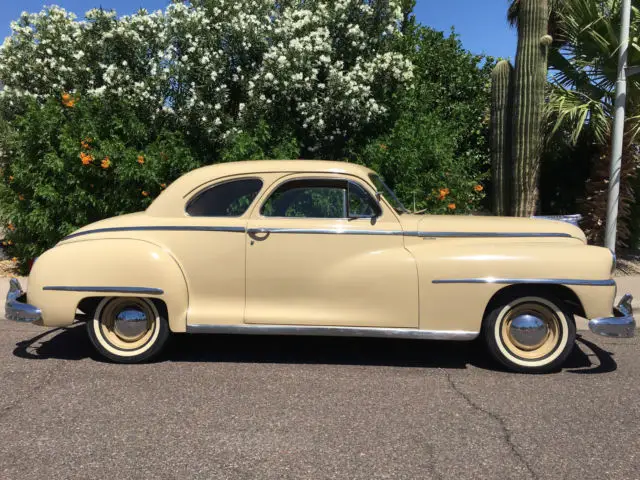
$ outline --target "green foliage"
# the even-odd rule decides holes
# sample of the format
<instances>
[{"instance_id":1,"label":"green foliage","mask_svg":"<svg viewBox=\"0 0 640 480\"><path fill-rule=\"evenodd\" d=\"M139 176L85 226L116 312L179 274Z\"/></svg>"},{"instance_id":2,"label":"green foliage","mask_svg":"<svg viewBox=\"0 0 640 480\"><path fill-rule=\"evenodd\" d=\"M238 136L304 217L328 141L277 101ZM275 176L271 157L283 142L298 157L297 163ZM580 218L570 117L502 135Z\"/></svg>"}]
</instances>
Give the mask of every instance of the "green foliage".
<instances>
[{"instance_id":1,"label":"green foliage","mask_svg":"<svg viewBox=\"0 0 640 480\"><path fill-rule=\"evenodd\" d=\"M554 18L555 27L554 42L549 52L549 62L552 73L546 109L551 137L544 156L553 158L556 152L566 143L564 164L581 164L577 179L584 178L584 168L587 178L577 196L582 199L578 209L585 219L581 224L590 242L599 243L604 237L607 208L607 194L609 182L610 141L617 73L621 7L621 1L564 0L556 3ZM638 207L631 208L638 196L637 170L640 163L637 144L640 130L640 77L630 75L627 82L625 133L620 176L620 187L617 243L621 246L637 242L629 236L638 234ZM640 61L640 44L637 39L640 34L640 2L633 0L628 55L629 65L637 65ZM573 181L560 187L564 190L573 190Z\"/></svg>"},{"instance_id":2,"label":"green foliage","mask_svg":"<svg viewBox=\"0 0 640 480\"><path fill-rule=\"evenodd\" d=\"M432 213L468 213L480 210L489 164L488 124L489 78L494 59L465 52L457 38L417 25L411 13L414 1L352 3L343 13L344 2L285 2L274 19L241 3L230 18L222 20L219 7L234 2L207 0L188 4L176 3L164 13L116 19L114 14L94 10L86 22L77 22L58 7L21 18L0 61L0 78L8 88L0 95L0 221L4 227L9 255L18 257L23 265L77 228L106 217L142 210L176 177L203 164L255 159L318 158L354 161L377 169L408 207ZM64 52L71 68L43 67L49 48ZM50 35L49 25L68 30L65 40ZM311 16L285 12L317 8L322 14ZM329 34L318 44L316 30ZM185 52L176 46L193 45ZM247 23L245 13L256 19ZM271 21L281 26L273 31Z\"/></svg>"},{"instance_id":3,"label":"green foliage","mask_svg":"<svg viewBox=\"0 0 640 480\"><path fill-rule=\"evenodd\" d=\"M298 140L294 133L289 132L285 126L279 131L275 128L268 125L266 121L260 120L256 124L249 128L233 135L226 143L220 153L219 157L221 162L227 162L247 160L274 159L291 159L298 158L300 154L300 148Z\"/></svg>"},{"instance_id":4,"label":"green foliage","mask_svg":"<svg viewBox=\"0 0 640 480\"><path fill-rule=\"evenodd\" d=\"M416 74L414 89L398 98L393 114L397 120L391 130L366 143L363 149L352 154L351 158L378 171L396 192L400 199L411 210L432 213L471 213L480 209L483 196L483 182L486 178L489 161L488 126L489 78L494 64L492 59L471 54L463 49L457 37L453 34L447 38L440 32L418 26L407 32L403 40L404 51L411 52Z\"/></svg>"},{"instance_id":5,"label":"green foliage","mask_svg":"<svg viewBox=\"0 0 640 480\"><path fill-rule=\"evenodd\" d=\"M32 102L25 114L12 122L11 134L0 139L0 149L9 154L11 160L2 170L3 180L0 184L1 219L5 227L5 236L9 255L24 259L33 258L74 230L87 224L107 217L144 209L161 190L175 178L200 165L192 157L180 134L163 129L151 129L123 105L104 104L98 101L76 101L73 107L66 107L51 98L42 106Z\"/></svg>"},{"instance_id":6,"label":"green foliage","mask_svg":"<svg viewBox=\"0 0 640 480\"><path fill-rule=\"evenodd\" d=\"M485 177L478 165L471 156L456 156L456 136L449 125L443 124L436 115L426 112L409 112L401 116L391 133L381 137L367 146L363 153L367 165L382 175L404 204L413 211L425 211L429 213L470 213L477 210L482 197L480 181Z\"/></svg>"}]
</instances>

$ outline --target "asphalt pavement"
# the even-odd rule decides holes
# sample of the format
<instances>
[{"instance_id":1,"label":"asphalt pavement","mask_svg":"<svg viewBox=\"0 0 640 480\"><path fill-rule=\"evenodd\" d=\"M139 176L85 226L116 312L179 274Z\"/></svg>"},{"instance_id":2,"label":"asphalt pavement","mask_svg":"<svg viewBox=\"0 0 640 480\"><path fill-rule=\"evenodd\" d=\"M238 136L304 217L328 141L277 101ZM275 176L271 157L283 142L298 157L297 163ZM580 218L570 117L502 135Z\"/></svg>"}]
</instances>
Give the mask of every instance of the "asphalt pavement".
<instances>
[{"instance_id":1,"label":"asphalt pavement","mask_svg":"<svg viewBox=\"0 0 640 480\"><path fill-rule=\"evenodd\" d=\"M82 324L65 329L47 329L0 320L0 478L8 480L33 478L62 479L293 479L576 478L640 479L640 339L604 339L582 331L578 345L562 372L544 375L520 375L501 371L478 344L386 339L232 336L176 336L159 362L142 365L115 365L96 358Z\"/></svg>"}]
</instances>

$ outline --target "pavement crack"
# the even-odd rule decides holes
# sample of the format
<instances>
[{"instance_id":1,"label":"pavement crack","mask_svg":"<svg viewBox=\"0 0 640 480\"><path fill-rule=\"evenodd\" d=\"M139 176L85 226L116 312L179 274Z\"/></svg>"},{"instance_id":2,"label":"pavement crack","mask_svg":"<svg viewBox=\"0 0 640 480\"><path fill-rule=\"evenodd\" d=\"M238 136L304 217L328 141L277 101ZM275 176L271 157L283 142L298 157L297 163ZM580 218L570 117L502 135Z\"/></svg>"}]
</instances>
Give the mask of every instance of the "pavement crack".
<instances>
[{"instance_id":1,"label":"pavement crack","mask_svg":"<svg viewBox=\"0 0 640 480\"><path fill-rule=\"evenodd\" d=\"M475 401L467 394L461 390L453 380L449 372L441 368L451 389L461 397L469 405L475 410L485 414L497 423L501 429L502 435L505 441L512 453L526 469L534 480L539 478L534 471L529 463L519 451L513 441L512 434L506 425L505 421L498 415L483 407Z\"/></svg>"}]
</instances>

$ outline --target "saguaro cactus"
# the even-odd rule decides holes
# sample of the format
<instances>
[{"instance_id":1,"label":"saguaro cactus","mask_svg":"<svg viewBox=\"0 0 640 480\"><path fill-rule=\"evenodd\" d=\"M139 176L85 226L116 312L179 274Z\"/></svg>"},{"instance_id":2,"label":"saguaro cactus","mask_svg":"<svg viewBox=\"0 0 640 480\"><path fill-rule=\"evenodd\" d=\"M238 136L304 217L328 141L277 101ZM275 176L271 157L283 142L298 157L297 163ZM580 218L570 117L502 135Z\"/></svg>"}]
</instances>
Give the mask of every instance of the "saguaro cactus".
<instances>
[{"instance_id":1,"label":"saguaro cactus","mask_svg":"<svg viewBox=\"0 0 640 480\"><path fill-rule=\"evenodd\" d=\"M517 216L530 216L534 214L538 198L538 187L542 141L541 129L547 69L547 51L552 39L547 33L548 25L548 0L520 0L518 16L518 42L514 80L512 147L512 155L514 167L512 186L512 194L513 214Z\"/></svg>"},{"instance_id":2,"label":"saguaro cactus","mask_svg":"<svg viewBox=\"0 0 640 480\"><path fill-rule=\"evenodd\" d=\"M493 210L496 215L508 215L510 211L510 195L512 170L511 153L512 97L512 73L513 69L509 61L503 60L496 64L491 74L491 134L493 201Z\"/></svg>"}]
</instances>

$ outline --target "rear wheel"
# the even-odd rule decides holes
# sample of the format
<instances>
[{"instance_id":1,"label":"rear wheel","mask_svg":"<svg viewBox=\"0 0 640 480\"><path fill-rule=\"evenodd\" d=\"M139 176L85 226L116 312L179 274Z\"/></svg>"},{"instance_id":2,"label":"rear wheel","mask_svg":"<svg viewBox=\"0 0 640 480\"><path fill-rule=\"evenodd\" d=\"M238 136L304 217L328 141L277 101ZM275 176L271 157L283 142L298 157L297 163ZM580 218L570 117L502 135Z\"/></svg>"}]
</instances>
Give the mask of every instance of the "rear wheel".
<instances>
[{"instance_id":1,"label":"rear wheel","mask_svg":"<svg viewBox=\"0 0 640 480\"><path fill-rule=\"evenodd\" d=\"M497 360L511 370L526 373L544 373L558 369L570 354L575 342L576 331L573 315L560 300L548 297L534 296L511 296L499 301L486 317L484 327L484 338L490 352Z\"/></svg>"},{"instance_id":2,"label":"rear wheel","mask_svg":"<svg viewBox=\"0 0 640 480\"><path fill-rule=\"evenodd\" d=\"M147 298L113 297L102 299L96 309L92 319L87 322L88 335L92 343L99 353L110 360L122 363L136 363L150 360L160 352L169 337L169 331L167 319L160 314L154 302Z\"/></svg>"}]
</instances>

